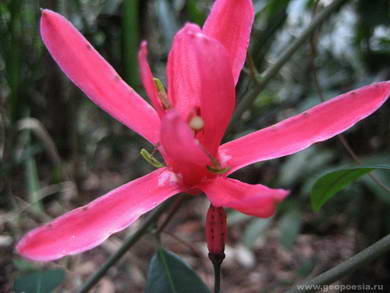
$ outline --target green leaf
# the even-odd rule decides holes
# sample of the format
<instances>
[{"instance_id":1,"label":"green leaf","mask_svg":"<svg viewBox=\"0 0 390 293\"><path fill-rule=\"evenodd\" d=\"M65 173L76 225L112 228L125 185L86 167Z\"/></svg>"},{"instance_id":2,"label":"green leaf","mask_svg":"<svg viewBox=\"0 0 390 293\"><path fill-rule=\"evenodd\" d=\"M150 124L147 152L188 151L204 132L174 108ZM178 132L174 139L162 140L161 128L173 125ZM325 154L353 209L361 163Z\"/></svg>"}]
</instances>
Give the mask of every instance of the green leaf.
<instances>
[{"instance_id":1,"label":"green leaf","mask_svg":"<svg viewBox=\"0 0 390 293\"><path fill-rule=\"evenodd\" d=\"M184 292L189 293L210 293L210 291L197 274L178 256L172 252L171 252L160 247L153 256L149 267L147 283L145 293L180 293Z\"/></svg>"},{"instance_id":2,"label":"green leaf","mask_svg":"<svg viewBox=\"0 0 390 293\"><path fill-rule=\"evenodd\" d=\"M186 11L188 14L191 22L193 22L201 26L204 22L206 17L204 14L198 7L199 2L195 0L189 0L187 1L186 2Z\"/></svg>"},{"instance_id":3,"label":"green leaf","mask_svg":"<svg viewBox=\"0 0 390 293\"><path fill-rule=\"evenodd\" d=\"M21 276L16 279L14 285L14 291L17 293L49 293L51 292L62 283L65 277L65 271L61 269L55 269L51 270L43 271L38 271Z\"/></svg>"},{"instance_id":4,"label":"green leaf","mask_svg":"<svg viewBox=\"0 0 390 293\"><path fill-rule=\"evenodd\" d=\"M279 226L279 240L282 245L285 249L289 250L292 248L295 241L301 229L302 221L302 217L299 211L295 209L293 209L287 213L281 218Z\"/></svg>"},{"instance_id":5,"label":"green leaf","mask_svg":"<svg viewBox=\"0 0 390 293\"><path fill-rule=\"evenodd\" d=\"M322 206L333 197L336 193L340 191L358 179L362 176L376 169L390 170L390 166L385 165L369 166L363 166L362 166L339 169L329 172L328 172L317 179L312 188L310 197L311 199L311 204L314 211L319 211Z\"/></svg>"},{"instance_id":6,"label":"green leaf","mask_svg":"<svg viewBox=\"0 0 390 293\"><path fill-rule=\"evenodd\" d=\"M30 272L37 270L37 268L35 264L33 263L20 258L18 258L12 260L13 264L16 268L17 270L25 272L29 271Z\"/></svg>"},{"instance_id":7,"label":"green leaf","mask_svg":"<svg viewBox=\"0 0 390 293\"><path fill-rule=\"evenodd\" d=\"M308 275L312 273L312 272L315 267L315 262L311 259L307 259L309 260L306 260L298 267L296 271L297 275L301 278L307 277Z\"/></svg>"},{"instance_id":8,"label":"green leaf","mask_svg":"<svg viewBox=\"0 0 390 293\"><path fill-rule=\"evenodd\" d=\"M254 218L248 225L245 230L243 237L243 241L245 245L249 248L253 248L255 244L257 239L261 237L264 237L264 233L267 229L271 223L271 219L260 219Z\"/></svg>"}]
</instances>

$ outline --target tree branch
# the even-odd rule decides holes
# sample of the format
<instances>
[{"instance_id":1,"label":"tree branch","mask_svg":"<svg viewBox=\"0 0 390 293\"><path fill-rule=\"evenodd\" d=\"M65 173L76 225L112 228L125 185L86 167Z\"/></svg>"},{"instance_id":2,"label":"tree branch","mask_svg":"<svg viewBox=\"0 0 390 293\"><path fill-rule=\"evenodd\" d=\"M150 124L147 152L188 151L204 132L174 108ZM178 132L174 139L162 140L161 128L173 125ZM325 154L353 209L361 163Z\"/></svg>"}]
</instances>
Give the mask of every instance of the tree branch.
<instances>
[{"instance_id":1,"label":"tree branch","mask_svg":"<svg viewBox=\"0 0 390 293\"><path fill-rule=\"evenodd\" d=\"M336 266L312 279L302 283L296 285L292 288L285 293L303 293L320 291L324 286L331 284L349 274L364 265L376 259L390 250L390 234L387 235L362 251Z\"/></svg>"}]
</instances>

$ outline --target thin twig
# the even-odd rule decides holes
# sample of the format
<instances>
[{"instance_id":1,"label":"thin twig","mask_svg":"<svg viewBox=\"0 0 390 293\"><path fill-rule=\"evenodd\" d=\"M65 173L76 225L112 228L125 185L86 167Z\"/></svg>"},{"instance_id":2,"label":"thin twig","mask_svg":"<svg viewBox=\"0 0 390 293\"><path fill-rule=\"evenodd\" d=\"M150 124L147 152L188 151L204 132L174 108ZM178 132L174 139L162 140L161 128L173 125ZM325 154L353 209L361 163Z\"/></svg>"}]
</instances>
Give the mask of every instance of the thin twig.
<instances>
[{"instance_id":1,"label":"thin twig","mask_svg":"<svg viewBox=\"0 0 390 293\"><path fill-rule=\"evenodd\" d=\"M357 269L370 262L378 258L390 250L390 234L389 234L365 249L329 270L308 281L298 284L285 293L304 293L320 291L321 289L325 289L324 286L331 284L340 279L351 273Z\"/></svg>"},{"instance_id":2,"label":"thin twig","mask_svg":"<svg viewBox=\"0 0 390 293\"><path fill-rule=\"evenodd\" d=\"M361 165L362 163L361 161L348 142L344 136L344 135L341 134L337 136L339 140L353 159L358 165ZM373 182L374 182L380 187L387 192L390 193L390 187L389 187L382 182L375 174L370 173L366 174L370 177Z\"/></svg>"},{"instance_id":3,"label":"thin twig","mask_svg":"<svg viewBox=\"0 0 390 293\"><path fill-rule=\"evenodd\" d=\"M176 213L180 208L185 198L186 197L181 196L176 199L177 200L173 203L172 207L164 221L158 228L155 233L156 234L160 234L165 228Z\"/></svg>"},{"instance_id":4,"label":"thin twig","mask_svg":"<svg viewBox=\"0 0 390 293\"><path fill-rule=\"evenodd\" d=\"M317 93L321 101L324 102L325 100L322 88L319 81L316 64L315 63L315 59L317 55L316 35L314 31L310 39L311 63L311 67L313 75L313 83ZM336 136L340 142L357 165L363 165L361 160L343 134L340 134ZM368 175L374 183L375 183L384 190L390 194L390 188L383 183L375 174L368 173ZM314 7L313 13L316 13L317 4ZM317 0L316 4L319 2Z\"/></svg>"},{"instance_id":5,"label":"thin twig","mask_svg":"<svg viewBox=\"0 0 390 293\"><path fill-rule=\"evenodd\" d=\"M133 234L128 237L122 245L106 262L99 270L88 279L79 290L78 293L85 293L89 291L92 287L98 283L98 282L115 263L120 260L125 253L145 234L149 231L149 229L167 209L172 202L172 198L154 210L138 230Z\"/></svg>"},{"instance_id":6,"label":"thin twig","mask_svg":"<svg viewBox=\"0 0 390 293\"><path fill-rule=\"evenodd\" d=\"M259 83L258 75L259 75L257 70L255 64L254 60L251 54L248 53L247 56L247 62L249 70L249 75L258 85Z\"/></svg>"},{"instance_id":7,"label":"thin twig","mask_svg":"<svg viewBox=\"0 0 390 293\"><path fill-rule=\"evenodd\" d=\"M47 185L36 192L36 201L27 202L20 198L15 196L15 197L19 202L21 206L14 211L14 216L9 217L6 222L14 222L16 217L18 217L24 212L31 209L31 208L36 202L40 202L48 197L53 195L58 192L67 193L76 193L75 189L74 182L69 181L65 181L60 183L51 185ZM44 217L45 220L51 220L46 214Z\"/></svg>"},{"instance_id":8,"label":"thin twig","mask_svg":"<svg viewBox=\"0 0 390 293\"><path fill-rule=\"evenodd\" d=\"M238 105L233 117L233 121L241 117L243 113L254 101L258 95L278 73L283 66L289 61L291 57L307 40L319 25L320 25L336 10L349 0L335 0L322 11L302 33L299 37L292 42L292 43L275 63L266 70L257 84L256 88L245 96ZM234 124L235 123L230 123L230 129Z\"/></svg>"},{"instance_id":9,"label":"thin twig","mask_svg":"<svg viewBox=\"0 0 390 293\"><path fill-rule=\"evenodd\" d=\"M203 257L203 254L196 249L192 244L187 241L170 232L166 231L161 231L164 232L162 233L171 237L177 241L181 243L185 246L189 248L195 256L199 258Z\"/></svg>"}]
</instances>

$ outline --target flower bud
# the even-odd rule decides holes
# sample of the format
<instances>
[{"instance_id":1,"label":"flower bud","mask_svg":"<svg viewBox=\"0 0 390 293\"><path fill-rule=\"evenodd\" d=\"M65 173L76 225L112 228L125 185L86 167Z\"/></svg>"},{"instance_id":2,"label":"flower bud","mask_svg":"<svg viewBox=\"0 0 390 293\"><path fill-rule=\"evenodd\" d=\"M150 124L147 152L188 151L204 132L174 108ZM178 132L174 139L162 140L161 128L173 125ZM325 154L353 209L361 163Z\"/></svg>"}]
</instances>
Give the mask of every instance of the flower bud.
<instances>
[{"instance_id":1,"label":"flower bud","mask_svg":"<svg viewBox=\"0 0 390 293\"><path fill-rule=\"evenodd\" d=\"M206 235L207 243L210 254L220 255L224 253L225 243L227 239L226 215L223 207L216 207L211 204L207 212L206 221Z\"/></svg>"}]
</instances>

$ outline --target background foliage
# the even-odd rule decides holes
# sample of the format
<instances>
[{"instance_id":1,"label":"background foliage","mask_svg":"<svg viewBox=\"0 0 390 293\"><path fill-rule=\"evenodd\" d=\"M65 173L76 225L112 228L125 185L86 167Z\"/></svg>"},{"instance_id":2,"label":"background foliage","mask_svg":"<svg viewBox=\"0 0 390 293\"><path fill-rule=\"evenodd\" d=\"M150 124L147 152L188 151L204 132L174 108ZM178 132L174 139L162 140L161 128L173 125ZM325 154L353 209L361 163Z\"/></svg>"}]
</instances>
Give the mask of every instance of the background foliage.
<instances>
[{"instance_id":1,"label":"background foliage","mask_svg":"<svg viewBox=\"0 0 390 293\"><path fill-rule=\"evenodd\" d=\"M165 64L173 35L187 20L201 25L211 6L212 0L143 0L98 0L44 0L40 1L6 0L0 2L0 290L8 293L16 281L31 272L42 271L41 276L57 274L61 292L72 292L120 245L128 231L117 234L93 251L45 265L27 262L13 253L14 244L25 232L50 219L82 204L125 182L143 175L152 168L139 156L139 150L148 144L95 106L74 86L70 83L49 56L40 39L38 28L40 7L53 9L69 18L135 89L144 94L139 80L136 57L140 40L145 39L149 42L150 61L156 76L165 81ZM316 178L326 170L354 163L337 138L292 156L253 165L233 174L246 182L285 187L292 190L291 196L282 204L275 218L264 220L251 218L229 210L230 234L223 283L227 292L279 292L295 282L331 267L382 236L390 232L389 195L367 176L342 191L316 213L311 208L309 197L311 187ZM390 79L390 2L386 0L368 1L350 1L328 19L308 42L291 58L278 75L257 97L253 105L236 122L226 140L269 125L320 102L320 94L315 82L317 77L322 93L326 99L354 88L376 81ZM256 18L251 40L249 57L260 72L264 71L299 34L310 21L329 1L297 0L255 0ZM162 235L161 243L192 265L207 284L212 284L212 271L207 259L202 228L208 201L199 199L187 200ZM388 102L380 111L346 133L346 137L362 162L369 164L385 164L390 162L390 105ZM135 292L143 292L149 263L155 251L156 243L152 236L148 236L135 246L126 256L100 283L99 292L126 292L131 285ZM346 283L360 283L385 284L390 271L390 260L388 256L350 275ZM238 99L245 95L253 82L247 67L241 77L238 89ZM378 170L374 173L385 183L390 184L390 172ZM62 274L58 269L66 272L65 281Z\"/></svg>"}]
</instances>

